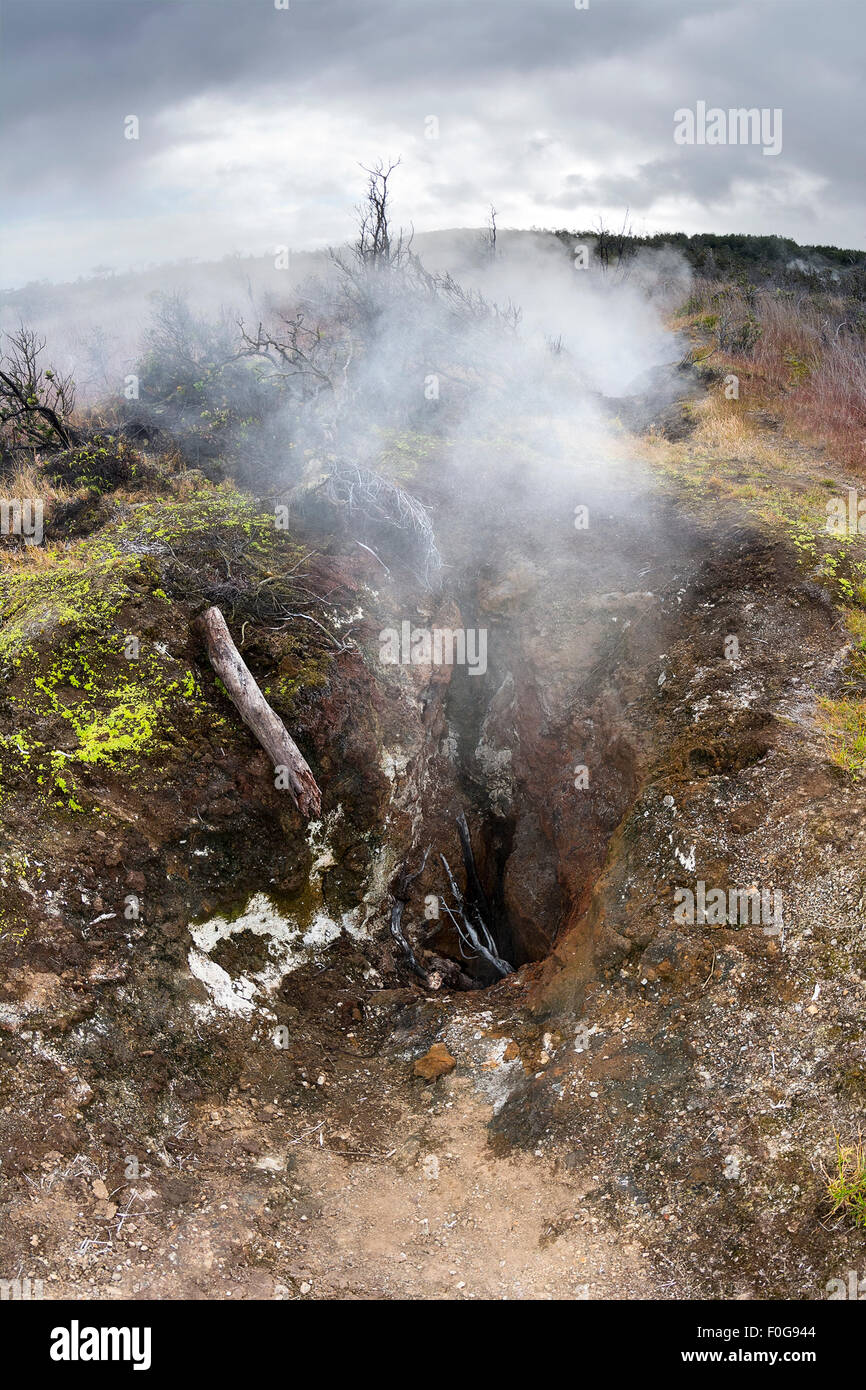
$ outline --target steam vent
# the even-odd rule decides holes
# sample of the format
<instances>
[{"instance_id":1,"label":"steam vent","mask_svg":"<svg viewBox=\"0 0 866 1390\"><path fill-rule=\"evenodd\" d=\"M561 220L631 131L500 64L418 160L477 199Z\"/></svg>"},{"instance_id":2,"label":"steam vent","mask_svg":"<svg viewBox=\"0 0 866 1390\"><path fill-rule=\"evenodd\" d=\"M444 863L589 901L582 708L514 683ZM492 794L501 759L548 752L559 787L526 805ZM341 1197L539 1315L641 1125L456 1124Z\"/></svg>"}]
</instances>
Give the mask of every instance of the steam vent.
<instances>
[{"instance_id":1,"label":"steam vent","mask_svg":"<svg viewBox=\"0 0 866 1390\"><path fill-rule=\"evenodd\" d=\"M700 1360L829 1363L852 1338L815 1305L866 1297L866 266L862 191L851 178L860 6L751 5L744 0L413 4L411 0L4 1L6 276L0 299L0 1301L21 1305L20 1340L41 1370L80 1360L222 1372L225 1349L313 1331L266 1306L278 1303L570 1301L616 1305L595 1344L618 1349L616 1370ZM406 1325L408 1361L432 1334Z\"/></svg>"}]
</instances>

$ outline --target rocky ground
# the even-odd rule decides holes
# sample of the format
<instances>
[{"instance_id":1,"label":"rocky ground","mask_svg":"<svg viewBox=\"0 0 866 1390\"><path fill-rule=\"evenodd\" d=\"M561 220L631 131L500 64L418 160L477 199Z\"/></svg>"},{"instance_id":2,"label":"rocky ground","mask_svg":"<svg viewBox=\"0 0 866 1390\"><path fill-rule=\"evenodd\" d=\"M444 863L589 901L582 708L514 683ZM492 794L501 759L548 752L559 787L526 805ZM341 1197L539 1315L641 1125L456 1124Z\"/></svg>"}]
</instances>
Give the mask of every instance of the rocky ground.
<instances>
[{"instance_id":1,"label":"rocky ground","mask_svg":"<svg viewBox=\"0 0 866 1390\"><path fill-rule=\"evenodd\" d=\"M62 551L11 560L0 573L2 904L0 908L0 1276L42 1278L46 1296L89 1298L824 1298L827 1281L863 1267L864 1232L829 1211L824 1169L857 1134L866 1104L863 795L849 723L865 688L857 659L855 551L822 538L824 499L849 485L820 453L785 439L763 417L725 422L688 386L678 420L615 421L593 445L565 438L540 488L528 428L519 440L472 443L473 502L466 504L466 452L421 457L410 484L431 510L447 569L435 594L356 542L338 513L302 508L282 532L265 504L191 476L114 498ZM215 680L190 626L204 602L220 603L251 669L302 747L325 794L321 822L305 826ZM465 811L501 951L518 969L497 983L462 952L446 913L445 859L463 875L455 817ZM379 632L402 622L486 630L486 671L381 663ZM698 883L779 893L782 923L685 923L675 916L678 890ZM389 929L394 894L406 897L402 923L426 978L414 973Z\"/></svg>"}]
</instances>

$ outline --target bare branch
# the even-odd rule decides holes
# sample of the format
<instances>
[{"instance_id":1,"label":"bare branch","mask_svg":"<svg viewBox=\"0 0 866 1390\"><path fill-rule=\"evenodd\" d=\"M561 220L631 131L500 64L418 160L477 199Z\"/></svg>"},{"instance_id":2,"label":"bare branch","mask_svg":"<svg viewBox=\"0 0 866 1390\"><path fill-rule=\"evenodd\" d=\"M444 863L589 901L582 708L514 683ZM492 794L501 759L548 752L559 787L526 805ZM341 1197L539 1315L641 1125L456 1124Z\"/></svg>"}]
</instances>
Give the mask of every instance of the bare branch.
<instances>
[{"instance_id":1,"label":"bare branch","mask_svg":"<svg viewBox=\"0 0 866 1390\"><path fill-rule=\"evenodd\" d=\"M71 378L42 365L39 359L45 347L45 339L22 323L16 331L8 334L6 348L0 360L0 426L7 426L12 447L25 446L70 448L76 441L77 435L69 421L75 403L75 389Z\"/></svg>"}]
</instances>

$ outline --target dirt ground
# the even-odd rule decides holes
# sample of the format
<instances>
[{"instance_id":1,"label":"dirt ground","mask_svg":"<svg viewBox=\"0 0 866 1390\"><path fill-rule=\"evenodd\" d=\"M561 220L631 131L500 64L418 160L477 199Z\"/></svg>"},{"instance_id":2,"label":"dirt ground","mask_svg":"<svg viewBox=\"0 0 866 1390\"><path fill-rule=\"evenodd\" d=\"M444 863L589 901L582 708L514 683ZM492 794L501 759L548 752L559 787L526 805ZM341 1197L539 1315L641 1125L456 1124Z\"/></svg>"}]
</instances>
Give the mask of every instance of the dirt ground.
<instances>
[{"instance_id":1,"label":"dirt ground","mask_svg":"<svg viewBox=\"0 0 866 1390\"><path fill-rule=\"evenodd\" d=\"M612 1299L669 1297L672 1290L657 1287L635 1243L621 1245L584 1206L582 1186L568 1171L558 1176L547 1161L527 1156L496 1160L488 1151L485 1108L471 1102L456 1085L439 1113L423 1118L424 1138L420 1147L417 1130L378 1155L359 1148L349 1159L318 1145L317 1139L290 1141L246 1160L244 1168L227 1178L222 1167L199 1172L209 1195L199 1206L166 1215L152 1209L156 1190L144 1182L129 1218L104 1252L98 1246L106 1229L91 1225L96 1244L76 1262L78 1268L47 1285L51 1297L194 1299L207 1298L438 1299ZM261 1133L253 1116L232 1114L220 1123L237 1120ZM28 1215L37 1224L49 1204L36 1200Z\"/></svg>"}]
</instances>

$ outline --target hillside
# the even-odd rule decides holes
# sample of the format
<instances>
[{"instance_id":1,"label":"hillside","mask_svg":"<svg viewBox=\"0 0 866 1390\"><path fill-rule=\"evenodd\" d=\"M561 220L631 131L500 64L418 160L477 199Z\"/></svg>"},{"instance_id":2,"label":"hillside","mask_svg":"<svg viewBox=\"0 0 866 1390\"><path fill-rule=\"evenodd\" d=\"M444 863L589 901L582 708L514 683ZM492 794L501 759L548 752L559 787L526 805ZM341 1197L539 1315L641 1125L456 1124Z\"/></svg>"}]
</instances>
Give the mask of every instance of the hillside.
<instances>
[{"instance_id":1,"label":"hillside","mask_svg":"<svg viewBox=\"0 0 866 1390\"><path fill-rule=\"evenodd\" d=\"M862 1258L865 956L862 876L866 755L866 550L856 522L864 424L864 254L750 237L635 239L596 259L561 338L534 331L564 291L579 232L545 237L536 293L525 259L537 236L459 261L469 286L402 249L330 269L334 281L292 289L278 309L263 289L242 328L166 291L134 371L136 398L119 385L68 409L56 375L29 382L58 420L5 419L4 495L42 503L42 543L20 527L0 540L0 857L2 1268L24 1267L68 1298L818 1298ZM217 604L257 684L306 757L324 796L321 818L302 816L213 672L194 623ZM464 634L463 662L402 644L407 632ZM697 890L724 894L723 916L704 921L679 909ZM833 1206L837 1146L853 1196ZM499 291L524 287L522 314Z\"/></svg>"}]
</instances>

